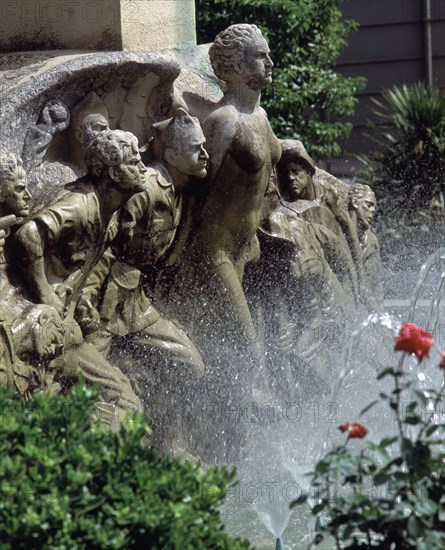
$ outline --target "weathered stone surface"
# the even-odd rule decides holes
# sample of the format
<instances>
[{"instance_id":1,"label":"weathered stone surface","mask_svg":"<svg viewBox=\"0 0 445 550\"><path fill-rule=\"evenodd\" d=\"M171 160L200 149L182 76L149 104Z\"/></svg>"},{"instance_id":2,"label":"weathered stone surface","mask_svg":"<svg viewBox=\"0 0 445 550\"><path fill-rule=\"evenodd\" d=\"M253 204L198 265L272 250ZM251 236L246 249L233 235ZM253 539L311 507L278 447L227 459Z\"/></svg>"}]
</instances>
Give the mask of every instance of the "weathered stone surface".
<instances>
[{"instance_id":1,"label":"weathered stone surface","mask_svg":"<svg viewBox=\"0 0 445 550\"><path fill-rule=\"evenodd\" d=\"M20 321L30 300L53 306L64 322L65 357L56 367L73 380L82 371L103 385L103 407L140 408L127 379L134 383L153 420L158 446L171 448L172 441L210 461L235 458L243 440L243 429L224 415L212 423L210 435L201 420L206 416L208 403L222 411L242 409L253 395L273 396L284 402L324 391L330 365L332 345L339 334L339 318L353 322L335 303L364 312L364 289L377 287L379 272L375 268L366 280L362 266L376 266L376 240L362 222L371 220L364 210L376 207L361 195L351 202L350 187L317 168L298 141L287 140L295 154L286 159L286 147L274 135L260 102L261 90L271 83L273 66L266 41L254 25L235 25L219 34L210 50L211 69L207 46L150 52L87 52L79 50L0 53L1 79L0 143L7 156L22 157L33 199L30 216L7 208L11 194L23 193L26 208L30 199L23 188L0 186L0 276L2 303L0 310L0 383L15 383L18 393L31 394L37 384L27 383L36 371L13 368L21 347L5 333L6 323ZM155 41L158 49L175 42L169 34L171 19L185 13L192 0L128 0L127 5L139 8L144 28L134 21L128 34L121 33L116 47L125 48L125 35L139 48L145 38ZM110 135L123 144L121 153L112 154L98 175L94 144ZM125 199L136 165L147 187ZM88 194L94 180L99 186L87 208L74 198ZM121 135L127 132L137 135L130 148ZM67 233L58 232L59 220L67 218ZM54 375L46 389L62 385ZM172 132L174 118L184 131ZM220 449L214 448L215 432L220 438ZM60 46L55 40L44 38L51 47ZM97 1L103 10L112 0ZM148 176L140 161L150 166ZM225 83L223 95L218 78ZM290 188L278 185L284 179ZM297 195L289 198L291 186Z\"/></svg>"},{"instance_id":2,"label":"weathered stone surface","mask_svg":"<svg viewBox=\"0 0 445 550\"><path fill-rule=\"evenodd\" d=\"M1 0L0 5L0 51L16 51L57 49L62 50L78 49L87 50L157 50L196 45L194 0L38 0Z\"/></svg>"},{"instance_id":3,"label":"weathered stone surface","mask_svg":"<svg viewBox=\"0 0 445 550\"><path fill-rule=\"evenodd\" d=\"M39 200L43 192L50 193L53 187L71 180L82 171L78 163L78 153L73 135L73 122L66 128L66 122L58 122L50 129L44 121L48 106L57 104L59 111L65 106L70 111L91 92L95 92L105 104L108 112L110 127L131 131L137 136L141 146L147 143L152 137L151 124L167 118L173 105L185 107L202 122L222 95L216 79L212 74L206 45L189 49L160 52L121 52L85 53L78 51L69 51L62 55L56 51L0 54L0 64L3 70L0 74L1 105L0 114L0 141L8 150L22 156L28 175L29 187L35 201Z\"/></svg>"},{"instance_id":4,"label":"weathered stone surface","mask_svg":"<svg viewBox=\"0 0 445 550\"><path fill-rule=\"evenodd\" d=\"M187 47L196 45L195 17L195 9L194 0L120 0L121 8L121 33L124 50L161 50Z\"/></svg>"},{"instance_id":5,"label":"weathered stone surface","mask_svg":"<svg viewBox=\"0 0 445 550\"><path fill-rule=\"evenodd\" d=\"M10 151L23 156L28 175L31 193L38 196L39 184L43 187L46 180L55 184L70 181L62 174L52 173L52 177L39 178L30 164L24 146L31 147L29 133L36 132L42 112L48 101L56 99L70 109L77 104L91 91L96 92L109 109L110 127L133 131L142 145L149 138L151 124L167 117L173 101L173 83L180 71L179 63L171 56L158 53L115 52L90 54L70 52L61 57L57 52L40 52L36 53L5 54L0 56L0 63L4 69L0 83L2 99L2 106L0 114L0 140ZM73 160L72 129L68 127L57 135L43 159L49 163L64 164L76 172L76 166Z\"/></svg>"}]
</instances>

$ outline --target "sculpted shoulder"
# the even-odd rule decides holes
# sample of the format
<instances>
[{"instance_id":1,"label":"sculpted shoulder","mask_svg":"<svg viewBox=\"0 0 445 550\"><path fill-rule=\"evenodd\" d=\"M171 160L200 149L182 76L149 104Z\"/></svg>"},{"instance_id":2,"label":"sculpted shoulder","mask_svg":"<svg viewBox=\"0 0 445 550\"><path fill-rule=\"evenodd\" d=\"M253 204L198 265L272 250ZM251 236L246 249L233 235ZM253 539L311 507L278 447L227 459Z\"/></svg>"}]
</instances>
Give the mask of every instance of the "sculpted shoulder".
<instances>
[{"instance_id":1,"label":"sculpted shoulder","mask_svg":"<svg viewBox=\"0 0 445 550\"><path fill-rule=\"evenodd\" d=\"M208 122L217 120L221 119L227 121L231 121L231 120L236 122L239 118L240 114L238 110L235 106L229 104L227 105L222 105L220 106L207 116L204 122L204 126Z\"/></svg>"},{"instance_id":2,"label":"sculpted shoulder","mask_svg":"<svg viewBox=\"0 0 445 550\"><path fill-rule=\"evenodd\" d=\"M203 130L209 146L214 139L224 137L228 140L232 138L236 131L236 126L240 117L239 113L236 108L231 105L225 105L220 107L206 118L203 124Z\"/></svg>"}]
</instances>

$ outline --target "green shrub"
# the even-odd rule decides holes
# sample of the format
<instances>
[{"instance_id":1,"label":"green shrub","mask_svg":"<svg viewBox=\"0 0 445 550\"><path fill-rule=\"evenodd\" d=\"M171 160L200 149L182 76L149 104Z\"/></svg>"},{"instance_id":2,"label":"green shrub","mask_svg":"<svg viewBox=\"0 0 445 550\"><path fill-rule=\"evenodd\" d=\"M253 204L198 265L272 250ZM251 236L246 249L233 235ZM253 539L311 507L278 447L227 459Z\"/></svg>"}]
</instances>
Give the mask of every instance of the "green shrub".
<instances>
[{"instance_id":1,"label":"green shrub","mask_svg":"<svg viewBox=\"0 0 445 550\"><path fill-rule=\"evenodd\" d=\"M269 43L272 58L275 64L273 84L264 91L261 104L267 111L272 126L278 137L300 139L315 158L322 158L340 154L338 140L349 135L352 125L341 121L327 122L328 114L335 118L353 114L356 103L355 93L364 88L364 78L347 78L334 71L335 62L346 41L346 35L357 26L353 21L342 21L340 12L337 7L341 0L231 0L196 0L198 43L212 42L217 33L236 23L249 23L258 25Z\"/></svg>"},{"instance_id":2,"label":"green shrub","mask_svg":"<svg viewBox=\"0 0 445 550\"><path fill-rule=\"evenodd\" d=\"M370 136L378 149L374 155L360 157L364 164L364 169L360 179L372 186L376 193L382 213L389 215L396 210L399 220L410 223L423 221L435 210L443 216L443 203L445 191L445 92L437 88L429 89L422 83L391 88L382 93L384 101L374 100L375 106L373 112L376 122L369 125L373 131Z\"/></svg>"},{"instance_id":3,"label":"green shrub","mask_svg":"<svg viewBox=\"0 0 445 550\"><path fill-rule=\"evenodd\" d=\"M250 548L247 542L231 538L223 531L218 508L235 474L224 468L204 471L198 465L158 455L156 451L140 443L149 431L147 417L138 414L129 417L118 433L107 432L97 421L90 421L95 405L96 391L78 385L67 397L39 396L25 405L8 390L0 387L0 471L1 489L0 512L0 549L135 549L237 549Z\"/></svg>"},{"instance_id":4,"label":"green shrub","mask_svg":"<svg viewBox=\"0 0 445 550\"><path fill-rule=\"evenodd\" d=\"M317 464L312 474L312 483L319 501L311 511L316 515L322 514L325 523L315 537L314 544L318 545L329 536L335 539L337 549L379 548L383 550L443 550L445 546L445 423L443 414L445 382L438 388L423 388L419 386L419 378L403 366L406 352L416 354L420 363L434 345L432 334L411 323L405 323L395 341L395 350L404 352L397 366L385 369L379 374L378 379L390 377L394 383L391 393L381 393L380 397L393 412L396 427L394 434L375 443L368 441L362 446L351 445L351 439L366 437L367 428L357 422L340 425L346 441L324 456ZM445 370L445 351L435 355L433 368ZM377 402L373 402L360 413L368 412ZM304 496L293 504L303 503Z\"/></svg>"}]
</instances>

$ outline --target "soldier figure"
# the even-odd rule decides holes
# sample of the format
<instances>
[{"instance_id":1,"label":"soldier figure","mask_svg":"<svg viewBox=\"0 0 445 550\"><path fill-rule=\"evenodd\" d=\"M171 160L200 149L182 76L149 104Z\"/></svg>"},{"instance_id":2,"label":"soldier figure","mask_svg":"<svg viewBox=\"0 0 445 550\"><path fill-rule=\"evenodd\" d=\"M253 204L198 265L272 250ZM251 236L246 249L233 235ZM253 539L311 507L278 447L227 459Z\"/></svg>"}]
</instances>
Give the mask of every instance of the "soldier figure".
<instances>
[{"instance_id":1,"label":"soldier figure","mask_svg":"<svg viewBox=\"0 0 445 550\"><path fill-rule=\"evenodd\" d=\"M167 413L168 421L157 419L161 410L174 411L182 402L175 403L173 392L186 391L187 377L195 378L203 374L204 366L199 352L184 331L164 313L165 306L156 294L155 287L161 262L171 251L182 214L183 193L191 178L205 178L208 156L204 148L205 139L198 121L180 108L172 118L154 125L155 134L154 143L156 160L148 168L143 191L134 195L120 211L116 240L97 265L88 282L77 307L76 316L86 336L97 348L117 361L126 361L129 376L138 379L138 386L147 388L147 407L152 418L156 443L166 445L169 437L166 433L174 430L174 420ZM178 364L187 365L188 369L175 370ZM148 368L140 369L141 361ZM113 357L113 348L118 350ZM161 428L161 423L170 423Z\"/></svg>"},{"instance_id":2,"label":"soldier figure","mask_svg":"<svg viewBox=\"0 0 445 550\"><path fill-rule=\"evenodd\" d=\"M88 171L87 175L64 187L55 201L44 207L24 223L16 233L15 240L23 253L25 278L33 301L53 306L65 320L65 349L61 364L60 382L65 387L74 381L81 372L89 383L100 383L103 403L99 408L105 420L117 428L119 418L127 410L141 410L140 402L134 393L128 380L118 368L111 366L93 346L84 342L79 328L73 317L73 313L85 282L108 244L115 213L134 193L142 189L146 170L141 161L135 136L119 130L105 130L95 137L87 151L86 164Z\"/></svg>"},{"instance_id":3,"label":"soldier figure","mask_svg":"<svg viewBox=\"0 0 445 550\"><path fill-rule=\"evenodd\" d=\"M18 288L11 284L8 274L6 257L4 251L5 237L20 218L28 215L31 196L27 187L27 180L21 159L12 154L1 151L0 156L0 228L0 266L0 385L10 385L23 399L29 399L35 389L40 389L48 384L45 374L45 368L51 359L60 354L63 342L63 328L61 318L53 308L43 305L36 306L25 300Z\"/></svg>"}]
</instances>

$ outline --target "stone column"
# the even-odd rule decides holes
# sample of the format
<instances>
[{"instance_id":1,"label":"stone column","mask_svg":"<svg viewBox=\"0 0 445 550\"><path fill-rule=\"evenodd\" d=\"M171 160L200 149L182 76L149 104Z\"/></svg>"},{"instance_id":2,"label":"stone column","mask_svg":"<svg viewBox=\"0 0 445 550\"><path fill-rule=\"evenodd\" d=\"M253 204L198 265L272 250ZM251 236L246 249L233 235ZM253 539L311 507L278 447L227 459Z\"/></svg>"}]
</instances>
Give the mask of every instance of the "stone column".
<instances>
[{"instance_id":1,"label":"stone column","mask_svg":"<svg viewBox=\"0 0 445 550\"><path fill-rule=\"evenodd\" d=\"M0 52L36 50L69 50L148 51L187 47L196 45L194 0L0 0Z\"/></svg>"}]
</instances>

